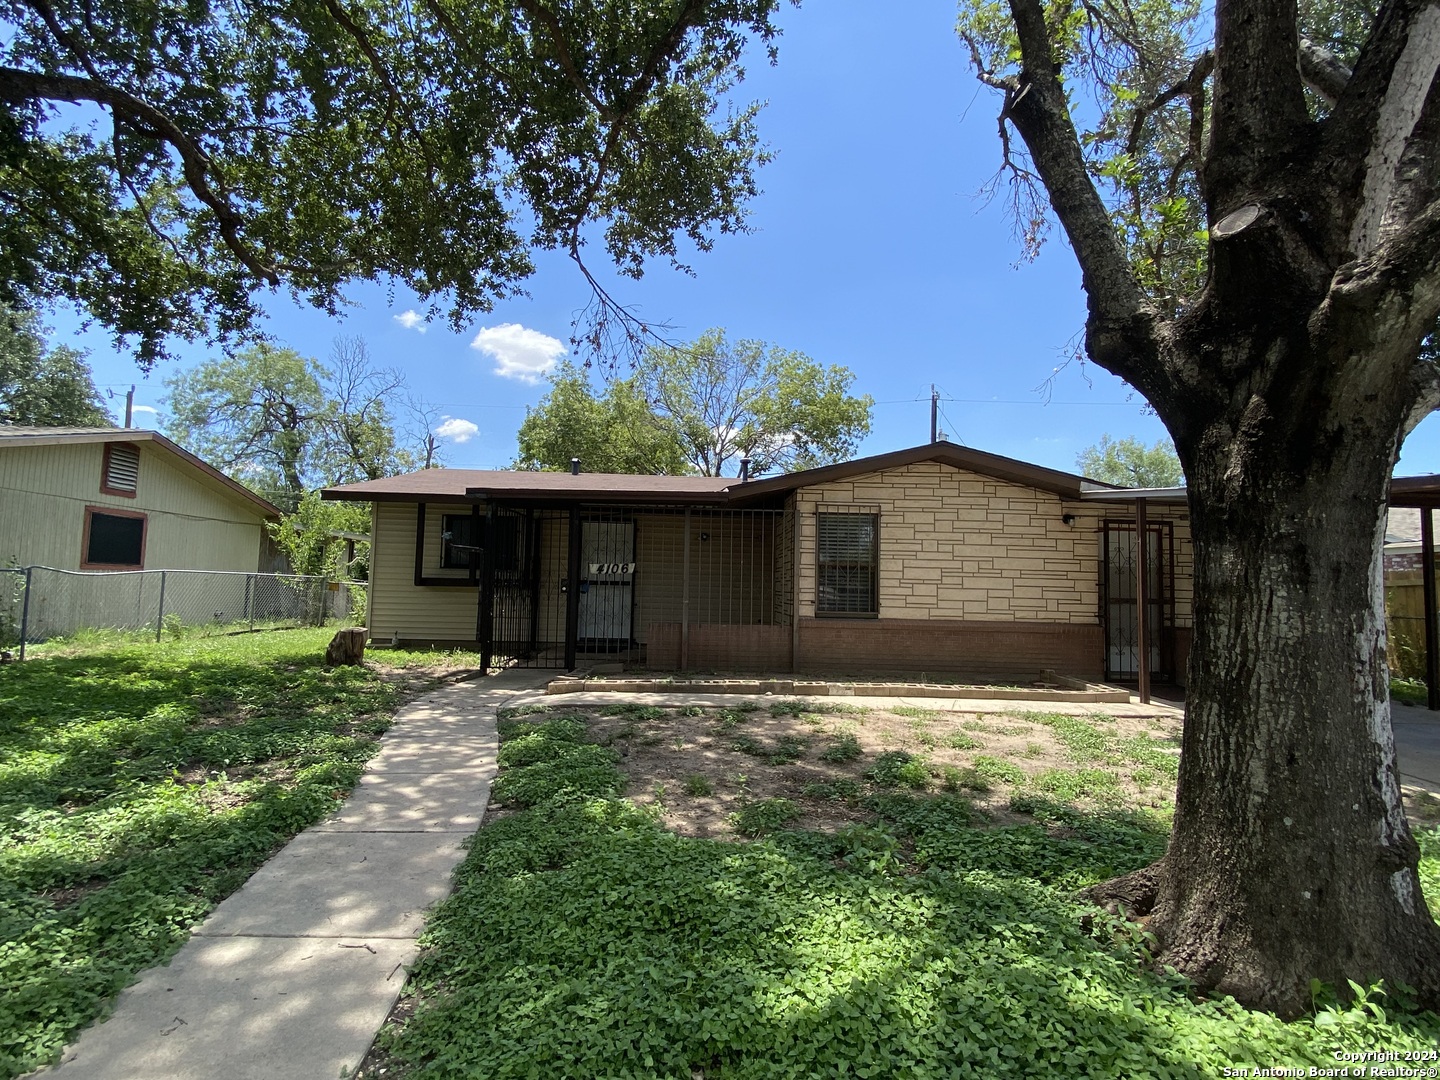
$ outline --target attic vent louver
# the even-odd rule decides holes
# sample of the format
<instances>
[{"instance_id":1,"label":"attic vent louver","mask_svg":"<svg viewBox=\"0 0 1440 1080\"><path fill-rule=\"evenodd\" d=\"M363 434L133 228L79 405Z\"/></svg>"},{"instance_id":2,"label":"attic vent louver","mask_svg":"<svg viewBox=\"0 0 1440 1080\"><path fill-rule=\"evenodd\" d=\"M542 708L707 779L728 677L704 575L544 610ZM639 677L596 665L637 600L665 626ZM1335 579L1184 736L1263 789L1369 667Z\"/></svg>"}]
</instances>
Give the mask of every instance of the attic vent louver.
<instances>
[{"instance_id":1,"label":"attic vent louver","mask_svg":"<svg viewBox=\"0 0 1440 1080\"><path fill-rule=\"evenodd\" d=\"M135 446L123 444L111 444L108 448L105 464L104 488L112 491L133 493L138 489L139 453Z\"/></svg>"}]
</instances>

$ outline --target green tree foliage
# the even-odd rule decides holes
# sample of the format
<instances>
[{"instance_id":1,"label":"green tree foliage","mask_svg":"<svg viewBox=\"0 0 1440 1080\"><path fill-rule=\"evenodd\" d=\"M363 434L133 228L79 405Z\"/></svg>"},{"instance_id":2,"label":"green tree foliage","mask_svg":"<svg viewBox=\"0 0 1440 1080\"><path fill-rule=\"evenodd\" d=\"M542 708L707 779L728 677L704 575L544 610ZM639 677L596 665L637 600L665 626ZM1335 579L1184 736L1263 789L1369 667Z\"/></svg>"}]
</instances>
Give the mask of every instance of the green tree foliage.
<instances>
[{"instance_id":1,"label":"green tree foliage","mask_svg":"<svg viewBox=\"0 0 1440 1080\"><path fill-rule=\"evenodd\" d=\"M284 287L326 311L337 309L347 280L388 279L402 282L459 322L511 294L533 270L532 249L563 250L579 261L588 238L624 273L639 277L648 257L675 258L677 235L705 250L716 234L741 230L760 162L753 108L720 106L743 73L740 65L749 37L771 41L776 0L600 0L585 5L536 0L497 5L473 0L292 0L186 4L157 0L38 3L0 4L7 30L0 55L0 299L23 305L65 296L135 347L142 368L164 355L166 336L228 335L247 329L260 312L254 292ZM601 303L597 336L612 309Z\"/></svg>"},{"instance_id":2,"label":"green tree foliage","mask_svg":"<svg viewBox=\"0 0 1440 1080\"><path fill-rule=\"evenodd\" d=\"M584 370L567 362L552 376L551 389L534 409L529 411L518 433L517 469L568 471L571 457L578 457L586 471L642 474L677 475L692 471L674 427L652 412L635 378L611 380L598 395Z\"/></svg>"},{"instance_id":3,"label":"green tree foliage","mask_svg":"<svg viewBox=\"0 0 1440 1080\"><path fill-rule=\"evenodd\" d=\"M369 504L353 503L322 500L318 491L304 493L293 511L271 526L271 533L278 547L284 552L294 573L339 578L368 578L369 543L357 543L354 560L346 560L348 545L346 538L335 534L345 532L357 535L369 535L371 524Z\"/></svg>"},{"instance_id":4,"label":"green tree foliage","mask_svg":"<svg viewBox=\"0 0 1440 1080\"><path fill-rule=\"evenodd\" d=\"M804 354L751 340L728 341L722 329L711 329L691 344L677 348L650 347L642 358L635 377L655 412L674 427L689 463L704 476L719 476L742 457L750 457L752 475L811 467L849 458L870 429L871 396L851 396L854 374L839 364L824 367Z\"/></svg>"},{"instance_id":5,"label":"green tree foliage","mask_svg":"<svg viewBox=\"0 0 1440 1080\"><path fill-rule=\"evenodd\" d=\"M0 306L0 424L43 426L114 426L114 420L105 407L83 353L65 346L47 347L37 318L33 313Z\"/></svg>"},{"instance_id":6,"label":"green tree foliage","mask_svg":"<svg viewBox=\"0 0 1440 1080\"><path fill-rule=\"evenodd\" d=\"M297 508L304 493L322 486L387 476L413 466L412 456L398 447L386 401L399 385L399 375L371 366L362 343L341 339L328 368L290 349L259 343L231 357L209 361L167 378L169 417L165 432L174 440L290 512Z\"/></svg>"},{"instance_id":7,"label":"green tree foliage","mask_svg":"<svg viewBox=\"0 0 1440 1080\"><path fill-rule=\"evenodd\" d=\"M559 368L549 394L531 411L520 429L518 467L562 470L577 456L587 471L671 474L690 472L713 477L736 471L740 458L750 457L752 475L811 467L849 458L870 429L871 396L849 394L855 375L842 366L823 367L802 353L747 340L729 343L723 330L713 329L685 347L647 347L630 379L613 379L598 397L585 373L571 364Z\"/></svg>"},{"instance_id":8,"label":"green tree foliage","mask_svg":"<svg viewBox=\"0 0 1440 1080\"><path fill-rule=\"evenodd\" d=\"M1160 488L1180 486L1184 483L1183 471L1172 444L1165 438L1148 447L1137 438L1127 437L1113 441L1108 434L1102 436L1098 444L1084 449L1076 458L1077 467L1084 476L1107 483L1136 488Z\"/></svg>"}]
</instances>

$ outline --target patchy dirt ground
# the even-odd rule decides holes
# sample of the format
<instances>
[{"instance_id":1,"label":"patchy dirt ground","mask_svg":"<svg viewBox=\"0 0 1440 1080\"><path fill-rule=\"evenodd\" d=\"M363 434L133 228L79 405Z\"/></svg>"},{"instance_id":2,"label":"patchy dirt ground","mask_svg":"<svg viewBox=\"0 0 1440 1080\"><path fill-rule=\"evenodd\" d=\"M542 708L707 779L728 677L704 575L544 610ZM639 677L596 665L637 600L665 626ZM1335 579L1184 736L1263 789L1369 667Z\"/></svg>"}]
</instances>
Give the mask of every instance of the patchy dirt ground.
<instances>
[{"instance_id":1,"label":"patchy dirt ground","mask_svg":"<svg viewBox=\"0 0 1440 1080\"><path fill-rule=\"evenodd\" d=\"M830 700L764 700L715 707L663 708L625 704L552 707L550 716L574 716L586 721L589 740L616 748L629 783L624 794L638 804L658 806L665 826L685 835L718 838L737 836L733 814L767 799L790 799L799 813L790 826L827 830L871 816L861 804L864 797L888 789L962 792L995 823L1027 819L1010 808L1017 791L1093 807L1167 808L1173 796L1179 721L1078 717L1039 713L963 714L916 707L868 709Z\"/></svg>"}]
</instances>

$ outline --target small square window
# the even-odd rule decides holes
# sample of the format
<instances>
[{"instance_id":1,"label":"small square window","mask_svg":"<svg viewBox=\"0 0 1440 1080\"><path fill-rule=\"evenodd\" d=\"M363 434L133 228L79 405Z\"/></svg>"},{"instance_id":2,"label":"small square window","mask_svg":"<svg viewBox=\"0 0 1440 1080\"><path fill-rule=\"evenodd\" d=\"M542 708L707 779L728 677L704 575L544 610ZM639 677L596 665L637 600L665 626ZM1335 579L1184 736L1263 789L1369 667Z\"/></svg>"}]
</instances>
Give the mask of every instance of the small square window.
<instances>
[{"instance_id":1,"label":"small square window","mask_svg":"<svg viewBox=\"0 0 1440 1080\"><path fill-rule=\"evenodd\" d=\"M878 616L878 514L849 512L835 513L820 512L817 516L818 555L816 614L836 616Z\"/></svg>"},{"instance_id":2,"label":"small square window","mask_svg":"<svg viewBox=\"0 0 1440 1080\"><path fill-rule=\"evenodd\" d=\"M85 522L82 568L138 569L143 567L147 521L145 514L111 511L98 508L87 508Z\"/></svg>"}]
</instances>

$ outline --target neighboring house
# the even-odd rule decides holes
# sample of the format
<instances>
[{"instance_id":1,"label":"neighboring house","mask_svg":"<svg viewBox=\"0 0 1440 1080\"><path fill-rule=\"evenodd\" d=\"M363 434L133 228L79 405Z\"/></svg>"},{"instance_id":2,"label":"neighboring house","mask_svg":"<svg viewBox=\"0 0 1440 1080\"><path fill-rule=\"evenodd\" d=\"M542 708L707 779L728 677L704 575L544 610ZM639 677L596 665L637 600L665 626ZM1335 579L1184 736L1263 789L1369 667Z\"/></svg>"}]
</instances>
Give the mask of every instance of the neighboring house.
<instances>
[{"instance_id":1,"label":"neighboring house","mask_svg":"<svg viewBox=\"0 0 1440 1080\"><path fill-rule=\"evenodd\" d=\"M138 570L183 569L257 572L272 570L267 523L280 517L278 508L156 432L132 429L23 427L0 425L0 564L37 565L67 570Z\"/></svg>"},{"instance_id":2,"label":"neighboring house","mask_svg":"<svg viewBox=\"0 0 1440 1080\"><path fill-rule=\"evenodd\" d=\"M1191 556L1184 490L1136 491L942 442L761 480L439 469L327 489L324 498L373 502L369 633L376 641L475 647L489 660L571 669L609 658L658 669L793 671L848 674L901 672L973 679L1029 681L1046 668L1084 678L1127 679L1137 676L1137 516L1145 520L1150 670L1157 680L1183 678L1191 633Z\"/></svg>"},{"instance_id":3,"label":"neighboring house","mask_svg":"<svg viewBox=\"0 0 1440 1080\"><path fill-rule=\"evenodd\" d=\"M1384 545L1384 570L1388 573L1395 571L1419 571L1421 567L1421 536L1420 509L1411 507L1392 507L1387 511L1386 530Z\"/></svg>"}]
</instances>

